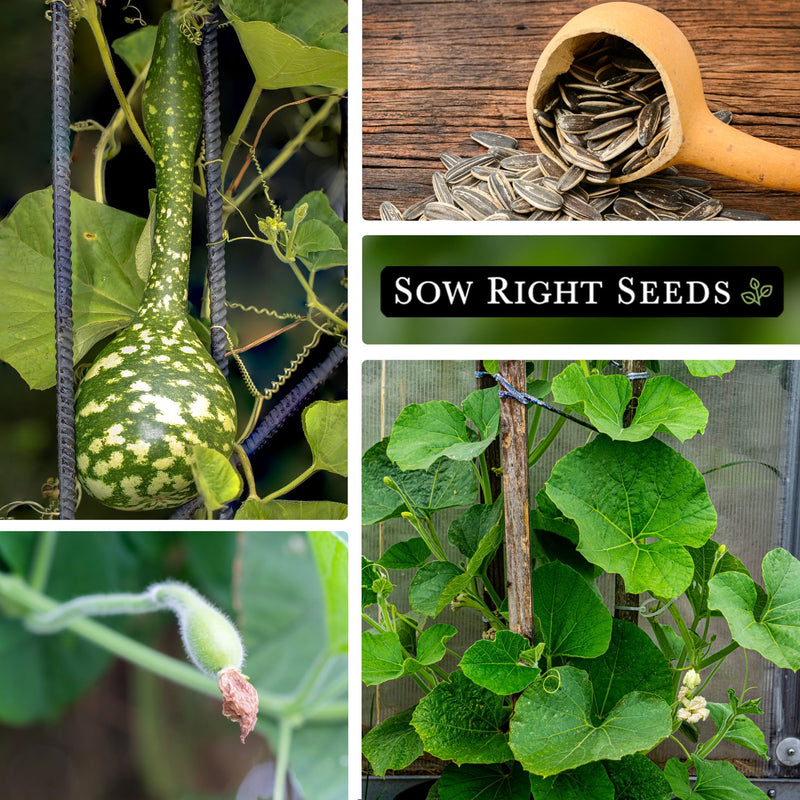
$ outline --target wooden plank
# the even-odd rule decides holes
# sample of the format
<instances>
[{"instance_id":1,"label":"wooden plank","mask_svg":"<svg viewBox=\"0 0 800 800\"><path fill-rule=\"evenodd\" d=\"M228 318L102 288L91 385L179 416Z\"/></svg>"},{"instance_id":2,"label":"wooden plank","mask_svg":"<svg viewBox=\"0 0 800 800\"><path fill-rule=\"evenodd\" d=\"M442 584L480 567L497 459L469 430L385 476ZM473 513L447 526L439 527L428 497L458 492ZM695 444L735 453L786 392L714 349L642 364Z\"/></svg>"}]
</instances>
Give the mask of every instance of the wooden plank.
<instances>
[{"instance_id":1,"label":"wooden plank","mask_svg":"<svg viewBox=\"0 0 800 800\"><path fill-rule=\"evenodd\" d=\"M448 151L463 155L477 154L482 148L468 138L477 128L501 131L519 139L522 150L535 151L525 112L525 93L539 53L565 22L588 4L584 2L457 0L363 0L363 215L376 219L379 203L388 199L402 209L431 193L431 173L441 168L438 155ZM714 0L700 5L682 0L646 1L667 15L683 30L697 54L708 102L712 110L727 109L733 111L735 127L782 146L800 147L800 4L787 0L763 0L757 5L734 0ZM762 189L693 168L685 168L685 174L705 177L713 183L712 194L727 206L763 212L777 219L800 219L800 195Z\"/></svg>"},{"instance_id":2,"label":"wooden plank","mask_svg":"<svg viewBox=\"0 0 800 800\"><path fill-rule=\"evenodd\" d=\"M506 574L509 620L509 629L524 636L533 644L533 606L531 572L531 553L526 413L526 406L513 398L502 398L500 402L502 456L505 522ZM514 388L521 392L526 390L525 361L499 361L499 372Z\"/></svg>"}]
</instances>

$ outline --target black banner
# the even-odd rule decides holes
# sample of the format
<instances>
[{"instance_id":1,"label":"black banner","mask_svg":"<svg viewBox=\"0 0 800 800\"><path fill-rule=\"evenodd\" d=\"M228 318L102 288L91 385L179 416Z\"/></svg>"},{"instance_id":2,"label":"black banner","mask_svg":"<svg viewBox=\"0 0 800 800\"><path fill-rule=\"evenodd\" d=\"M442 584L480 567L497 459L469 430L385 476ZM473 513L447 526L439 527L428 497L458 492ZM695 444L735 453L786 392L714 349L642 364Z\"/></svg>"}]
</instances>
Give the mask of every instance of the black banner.
<instances>
[{"instance_id":1,"label":"black banner","mask_svg":"<svg viewBox=\"0 0 800 800\"><path fill-rule=\"evenodd\" d=\"M594 267L548 266L524 267L456 266L410 267L388 266L381 271L381 312L387 317L744 317L777 317L783 312L783 273L779 267L705 267Z\"/></svg>"}]
</instances>

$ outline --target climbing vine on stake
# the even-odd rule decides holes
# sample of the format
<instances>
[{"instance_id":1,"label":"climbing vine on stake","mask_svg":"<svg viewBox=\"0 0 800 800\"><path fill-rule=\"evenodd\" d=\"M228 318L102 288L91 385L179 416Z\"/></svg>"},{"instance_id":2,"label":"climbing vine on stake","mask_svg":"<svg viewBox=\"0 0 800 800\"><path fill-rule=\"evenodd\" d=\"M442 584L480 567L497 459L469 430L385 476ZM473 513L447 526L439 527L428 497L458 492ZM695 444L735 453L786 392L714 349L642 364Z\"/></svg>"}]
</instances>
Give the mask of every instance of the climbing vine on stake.
<instances>
[{"instance_id":1,"label":"climbing vine on stake","mask_svg":"<svg viewBox=\"0 0 800 800\"><path fill-rule=\"evenodd\" d=\"M762 796L730 763L709 760L716 747L725 740L765 756L764 737L748 717L761 711L748 683L728 690L729 703L707 703L702 693L727 655L742 646L783 667L800 668L800 608L790 600L800 592L800 562L783 549L768 552L763 563L763 589L713 536L717 517L700 472L671 445L651 435L660 429L682 441L704 431L708 414L697 394L667 374L648 378L630 425L621 424L631 397L629 381L606 362L577 361L551 380L547 362L529 375L528 392L564 415L543 435L534 414L527 460L536 464L565 427L587 419L604 433L587 433L588 442L565 453L537 493L531 516L536 647L510 629L507 601L487 579L486 569L503 539L502 497L492 496L482 455L497 433L498 390L485 388L469 395L460 406L440 401L408 405L399 415L388 438L372 446L363 457L363 513L365 525L400 517L412 524L413 536L390 547L377 561L363 561L362 602L369 630L362 635L363 680L368 687L399 679L414 680L423 695L417 705L379 723L363 737L363 751L377 774L403 769L425 751L448 762L437 785L437 798L456 800L504 785L504 796L545 800L591 797L595 800L669 800L673 795L708 800L717 789L745 798ZM612 615L600 598L594 583L603 571L620 575L626 591L642 593L642 613L654 635ZM478 611L489 626L485 637L458 653L450 647L457 628L436 619L447 606ZM671 760L663 771L644 755L669 737L680 745L686 758ZM446 532L458 556L449 558L436 519L439 510L465 507ZM724 616L733 640L722 645L708 632L711 615ZM694 375L724 374L734 365L690 362ZM396 597L395 570L412 572L408 596ZM681 612L674 599L686 593L692 612ZM451 673L441 663L448 651L458 661ZM690 789L687 768L695 769L700 780ZM475 504L479 484L485 501ZM782 616L767 610L780 605Z\"/></svg>"}]
</instances>

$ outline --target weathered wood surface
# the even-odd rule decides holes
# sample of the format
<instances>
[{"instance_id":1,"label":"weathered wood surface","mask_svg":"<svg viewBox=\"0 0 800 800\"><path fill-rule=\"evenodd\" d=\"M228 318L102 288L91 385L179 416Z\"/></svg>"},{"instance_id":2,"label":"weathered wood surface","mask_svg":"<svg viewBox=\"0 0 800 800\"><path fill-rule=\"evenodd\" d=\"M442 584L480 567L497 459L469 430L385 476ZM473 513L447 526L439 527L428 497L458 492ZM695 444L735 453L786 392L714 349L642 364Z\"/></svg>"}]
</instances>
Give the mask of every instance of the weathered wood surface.
<instances>
[{"instance_id":1,"label":"weathered wood surface","mask_svg":"<svg viewBox=\"0 0 800 800\"><path fill-rule=\"evenodd\" d=\"M379 202L390 200L401 209L431 194L431 174L441 168L439 153L477 154L483 149L469 138L473 129L497 130L519 138L521 150L536 151L526 118L525 101L528 83L540 52L565 22L592 2L555 2L543 0L363 0L363 216L377 219ZM737 0L710 0L701 3L682 0L645 1L667 15L683 30L697 54L710 109L728 109L734 113L733 125L747 133L784 146L800 148L800 4L794 0L762 0L757 4ZM689 167L681 171L712 180L711 194L728 206L764 212L776 219L800 220L800 195L766 190Z\"/></svg>"}]
</instances>

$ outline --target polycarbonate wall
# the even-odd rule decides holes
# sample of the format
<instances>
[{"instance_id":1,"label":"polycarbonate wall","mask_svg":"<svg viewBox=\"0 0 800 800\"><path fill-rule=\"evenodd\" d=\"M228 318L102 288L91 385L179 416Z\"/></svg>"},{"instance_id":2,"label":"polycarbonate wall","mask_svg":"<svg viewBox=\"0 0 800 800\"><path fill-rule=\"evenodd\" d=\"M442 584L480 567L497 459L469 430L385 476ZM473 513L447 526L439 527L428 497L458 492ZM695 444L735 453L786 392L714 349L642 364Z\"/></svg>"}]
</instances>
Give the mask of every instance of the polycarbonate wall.
<instances>
[{"instance_id":1,"label":"polycarbonate wall","mask_svg":"<svg viewBox=\"0 0 800 800\"><path fill-rule=\"evenodd\" d=\"M710 417L706 432L682 445L670 436L660 437L691 460L706 477L709 493L719 515L715 540L726 544L760 582L762 556L773 547L785 546L797 555L798 471L798 362L740 361L725 378L693 379L682 362L663 362L661 372L675 376L695 390L709 409ZM394 420L404 405L443 399L458 404L475 388L475 362L409 361L365 362L363 378L363 451L389 433ZM788 671L775 669L754 652L749 654L748 685L759 688L748 696L762 696L765 714L756 720L765 733L771 756L782 737L798 735L797 683ZM364 724L366 728L417 701L416 685L409 679L379 687L367 687L364 694ZM750 777L792 777L798 768L783 768L773 756L769 764L739 746L717 749L713 757L732 760ZM393 543L410 537L414 531L407 522L393 520L364 528L363 553L374 560ZM569 450L586 442L586 430L567 424L553 447L530 474L531 496L541 487L556 460ZM745 679L745 662L740 650L719 671L707 695L709 700L726 701L728 684L740 693ZM458 653L482 633L483 625L474 613L446 609L438 620L458 626L460 635L450 643ZM444 541L449 521L462 513L462 509L439 513L435 520ZM610 605L613 600L613 578L602 578L601 590ZM545 433L556 416L544 411L540 428ZM550 378L557 374L568 362L551 362ZM720 647L726 641L727 629L724 623L718 625ZM660 761L674 753L666 746L656 754ZM540 374L541 364L536 362L536 375ZM395 578L412 576L394 572ZM396 593L401 597L407 583Z\"/></svg>"}]
</instances>

